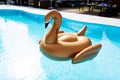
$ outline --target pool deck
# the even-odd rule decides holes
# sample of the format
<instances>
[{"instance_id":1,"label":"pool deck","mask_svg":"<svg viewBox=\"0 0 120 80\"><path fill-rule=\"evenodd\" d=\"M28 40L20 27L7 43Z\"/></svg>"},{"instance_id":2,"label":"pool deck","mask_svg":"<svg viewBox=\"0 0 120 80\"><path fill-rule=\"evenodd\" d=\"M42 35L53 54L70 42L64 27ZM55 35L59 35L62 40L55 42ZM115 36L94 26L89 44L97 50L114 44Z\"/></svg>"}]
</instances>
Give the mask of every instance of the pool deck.
<instances>
[{"instance_id":1,"label":"pool deck","mask_svg":"<svg viewBox=\"0 0 120 80\"><path fill-rule=\"evenodd\" d=\"M87 22L96 23L104 24L117 26L120 27L120 19L112 18L97 16L90 15L80 14L70 12L60 11L60 13L61 13L63 17L74 20ZM21 10L32 13L39 14L43 14L44 15L50 11L50 10L45 9L41 9L29 7L18 6L8 5L0 5L0 9L14 9Z\"/></svg>"}]
</instances>

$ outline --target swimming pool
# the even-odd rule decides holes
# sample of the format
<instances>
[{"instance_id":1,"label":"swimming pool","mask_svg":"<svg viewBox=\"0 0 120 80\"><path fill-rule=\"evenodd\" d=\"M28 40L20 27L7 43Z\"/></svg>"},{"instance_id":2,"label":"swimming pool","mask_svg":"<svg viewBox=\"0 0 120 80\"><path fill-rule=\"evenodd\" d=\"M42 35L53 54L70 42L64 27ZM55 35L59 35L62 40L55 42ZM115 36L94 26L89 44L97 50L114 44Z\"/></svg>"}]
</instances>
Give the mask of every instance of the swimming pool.
<instances>
[{"instance_id":1,"label":"swimming pool","mask_svg":"<svg viewBox=\"0 0 120 80\"><path fill-rule=\"evenodd\" d=\"M63 61L57 61L50 59L46 57L40 52L38 43L39 41L45 34L49 29L51 25L51 23L47 29L44 29L44 15L33 14L31 13L25 12L21 10L12 10L8 9L6 10L2 9L1 11L0 9L0 80L21 80L19 79L26 80L77 80L114 80L112 79L119 80L120 78L119 74L120 72L120 68L119 70L120 63L119 58L120 60L120 51L119 53L120 47L120 36L119 34L120 30L120 26L115 26L107 25L92 23L76 21L70 19L64 18L61 26L61 30L63 30L66 32L72 32L77 33L83 26L87 25L88 27L86 34L86 36L87 36L92 40L93 44L98 43L102 43L103 46L98 55L93 59L92 60L77 64L71 64L71 60Z\"/></svg>"}]
</instances>

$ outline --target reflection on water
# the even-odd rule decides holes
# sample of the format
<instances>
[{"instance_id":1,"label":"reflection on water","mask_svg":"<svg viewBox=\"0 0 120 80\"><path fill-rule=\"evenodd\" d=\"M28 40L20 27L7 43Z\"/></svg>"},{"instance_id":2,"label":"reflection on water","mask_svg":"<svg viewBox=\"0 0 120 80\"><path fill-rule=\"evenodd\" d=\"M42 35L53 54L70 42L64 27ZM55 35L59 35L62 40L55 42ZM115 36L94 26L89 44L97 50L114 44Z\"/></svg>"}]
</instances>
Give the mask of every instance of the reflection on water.
<instances>
[{"instance_id":1,"label":"reflection on water","mask_svg":"<svg viewBox=\"0 0 120 80\"><path fill-rule=\"evenodd\" d=\"M18 23L13 21L7 20L9 21L4 21L4 19L0 19L0 46L2 46L2 51L0 53L0 80L44 80L46 79L45 74L40 62L41 56L39 49L39 45L35 43L29 35L28 33L28 29L27 25L26 25L22 23Z\"/></svg>"}]
</instances>

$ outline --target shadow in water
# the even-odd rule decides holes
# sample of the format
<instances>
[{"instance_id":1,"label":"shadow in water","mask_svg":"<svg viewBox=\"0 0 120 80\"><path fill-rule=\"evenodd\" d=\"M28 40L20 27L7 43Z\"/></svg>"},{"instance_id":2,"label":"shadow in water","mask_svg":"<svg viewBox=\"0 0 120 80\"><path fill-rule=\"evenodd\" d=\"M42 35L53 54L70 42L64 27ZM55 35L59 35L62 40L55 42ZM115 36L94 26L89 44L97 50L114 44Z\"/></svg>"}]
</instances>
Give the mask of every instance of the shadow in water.
<instances>
[{"instance_id":1,"label":"shadow in water","mask_svg":"<svg viewBox=\"0 0 120 80\"><path fill-rule=\"evenodd\" d=\"M59 61L63 61L72 60L72 59L74 56L69 58L65 58L55 57L50 55L43 51L43 50L40 46L40 50L41 52L44 56L53 60ZM82 60L81 60L78 62L77 63L81 63L92 60L96 57L98 53L97 54L93 54L95 55L91 54L93 55L89 54L89 58L83 57ZM76 64L76 63L72 63L75 64Z\"/></svg>"},{"instance_id":2,"label":"shadow in water","mask_svg":"<svg viewBox=\"0 0 120 80\"><path fill-rule=\"evenodd\" d=\"M53 60L60 61L64 61L69 60L73 57L69 58L65 58L55 57L50 55L43 51L43 50L40 46L40 50L42 54L43 52L43 55Z\"/></svg>"}]
</instances>

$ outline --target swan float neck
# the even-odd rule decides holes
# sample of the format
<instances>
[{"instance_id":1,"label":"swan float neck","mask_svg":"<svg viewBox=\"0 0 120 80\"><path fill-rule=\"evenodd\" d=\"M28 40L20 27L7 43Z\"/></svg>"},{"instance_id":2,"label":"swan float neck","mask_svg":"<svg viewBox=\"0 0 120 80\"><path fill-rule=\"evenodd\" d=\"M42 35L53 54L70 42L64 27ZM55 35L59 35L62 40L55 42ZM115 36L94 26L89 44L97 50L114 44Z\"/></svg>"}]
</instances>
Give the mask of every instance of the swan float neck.
<instances>
[{"instance_id":1,"label":"swan float neck","mask_svg":"<svg viewBox=\"0 0 120 80\"><path fill-rule=\"evenodd\" d=\"M58 31L60 27L62 19L62 17L60 13L56 10L52 10L54 11L48 13L45 17L45 29L47 27L51 19L54 19L54 22L51 29L49 30L45 37L45 40L46 44L50 44L58 42L57 41Z\"/></svg>"}]
</instances>

